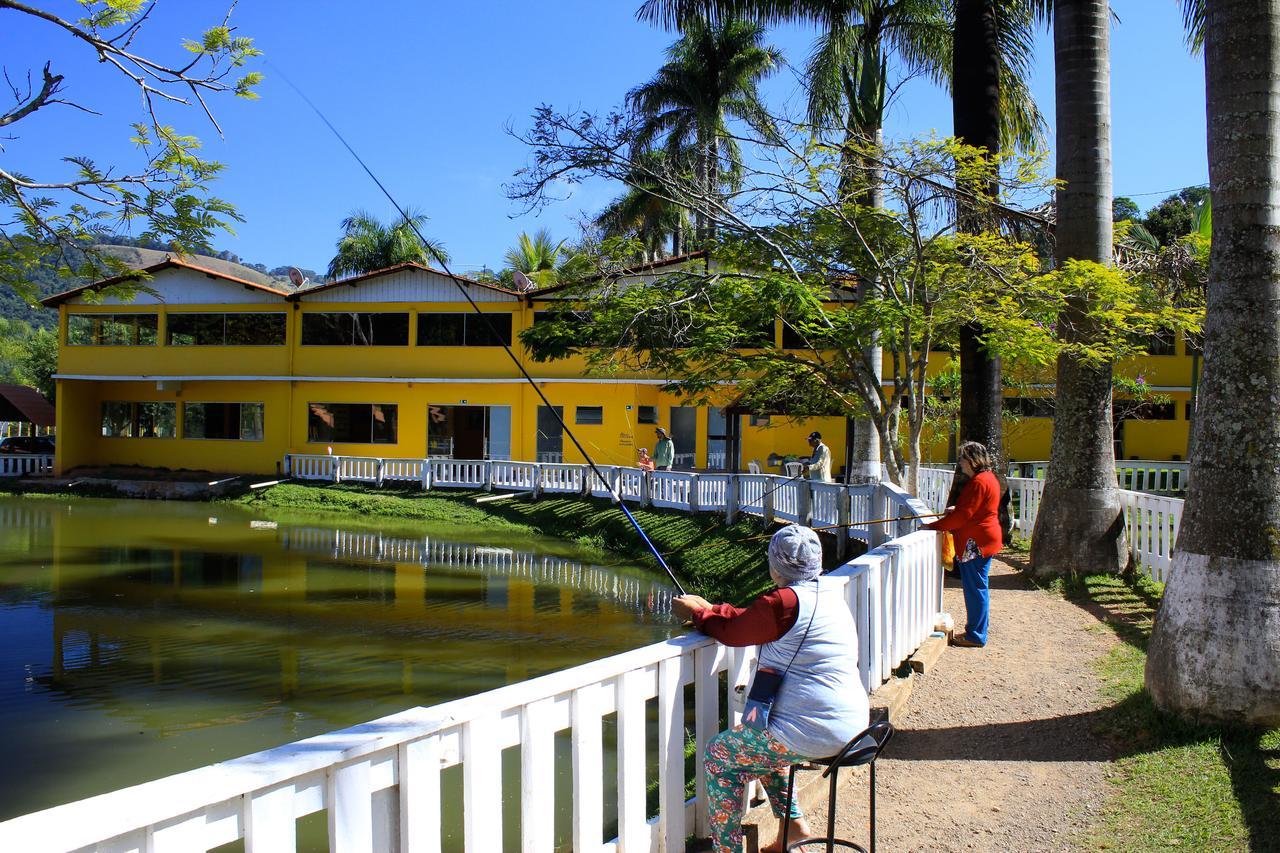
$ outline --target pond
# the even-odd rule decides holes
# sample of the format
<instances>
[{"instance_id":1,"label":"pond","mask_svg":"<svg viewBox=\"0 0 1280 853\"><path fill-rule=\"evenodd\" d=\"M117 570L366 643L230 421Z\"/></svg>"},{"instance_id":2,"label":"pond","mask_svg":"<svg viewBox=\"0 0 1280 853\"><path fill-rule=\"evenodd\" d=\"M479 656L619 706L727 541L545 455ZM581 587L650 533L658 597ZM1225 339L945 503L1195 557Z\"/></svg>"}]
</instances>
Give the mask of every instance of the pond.
<instances>
[{"instance_id":1,"label":"pond","mask_svg":"<svg viewBox=\"0 0 1280 853\"><path fill-rule=\"evenodd\" d=\"M616 565L564 542L505 532L378 522L375 526L318 517L269 516L226 505L115 500L0 498L0 751L8 765L0 778L0 820L388 715L413 706L439 703L665 639L679 630L668 611L672 588L641 568Z\"/></svg>"}]
</instances>

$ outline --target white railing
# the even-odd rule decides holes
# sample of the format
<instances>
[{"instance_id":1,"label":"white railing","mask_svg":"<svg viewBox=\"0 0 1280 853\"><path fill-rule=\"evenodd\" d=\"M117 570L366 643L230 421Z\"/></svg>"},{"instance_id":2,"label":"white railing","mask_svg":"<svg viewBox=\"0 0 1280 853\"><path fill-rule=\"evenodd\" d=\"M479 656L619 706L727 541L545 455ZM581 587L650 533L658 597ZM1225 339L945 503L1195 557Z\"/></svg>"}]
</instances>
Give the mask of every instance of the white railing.
<instances>
[{"instance_id":1,"label":"white railing","mask_svg":"<svg viewBox=\"0 0 1280 853\"><path fill-rule=\"evenodd\" d=\"M1119 493L1124 514L1128 544L1134 564L1143 567L1150 578L1163 583L1171 566L1185 500L1144 492L1120 489ZM1013 528L1029 539L1033 532L1045 485L1044 479L1009 478ZM922 498L937 512L943 509L953 475L951 471L921 468L919 486Z\"/></svg>"},{"instance_id":2,"label":"white railing","mask_svg":"<svg viewBox=\"0 0 1280 853\"><path fill-rule=\"evenodd\" d=\"M0 477L16 477L51 472L54 464L54 456L45 454L0 454Z\"/></svg>"},{"instance_id":3,"label":"white railing","mask_svg":"<svg viewBox=\"0 0 1280 853\"><path fill-rule=\"evenodd\" d=\"M1169 493L1184 493L1187 487L1190 465L1187 461L1141 460L1127 460L1117 459L1116 464L1117 484L1121 489L1162 494ZM1044 480L1047 476L1049 461L1040 460L1009 463L1009 476Z\"/></svg>"},{"instance_id":4,"label":"white railing","mask_svg":"<svg viewBox=\"0 0 1280 853\"><path fill-rule=\"evenodd\" d=\"M553 851L557 810L572 811L572 848L581 851L680 851L688 834L707 835L708 819L702 761L692 761L696 796L686 800L685 732L691 727L698 757L719 727L722 706L732 726L741 718L742 687L749 681L756 650L727 648L701 635L689 635L430 708L417 708L354 727L0 823L0 850L206 850L245 838L247 851L294 849L297 818L326 809L332 851L440 850L442 842L442 770L461 765L463 839L450 841L472 852L503 849L501 810L504 787L503 750L518 748L522 849ZM835 569L859 633L859 673L868 692L881 684L932 631L943 602L939 537L926 530L899 536ZM624 497L692 509L747 512L773 517L773 497L839 517L886 511L898 518L926 511L923 503L893 487L818 485L812 502L809 482L763 475L644 474L636 469L612 468L600 471ZM331 532L311 539L299 532L299 546L342 552L438 557L427 542L389 540L369 531L335 538ZM556 802L556 735L567 730L571 745L572 799ZM537 470L540 484L583 491L583 466L524 465ZM520 463L493 463L483 476L510 489L530 482ZM605 716L616 715L617 785L605 786ZM285 464L294 476L321 479L334 475L312 457L291 457ZM358 476L392 469L382 460L350 465L345 457L329 464ZM646 806L647 764L650 755L658 757L657 808ZM604 844L605 796L616 797L617 838ZM460 479L480 477L475 469L445 468L430 474ZM473 547L450 558L479 561L491 556ZM656 700L657 730L648 725L648 701ZM686 719L686 690L693 686L691 721ZM905 530L908 523L894 521L886 527Z\"/></svg>"}]
</instances>

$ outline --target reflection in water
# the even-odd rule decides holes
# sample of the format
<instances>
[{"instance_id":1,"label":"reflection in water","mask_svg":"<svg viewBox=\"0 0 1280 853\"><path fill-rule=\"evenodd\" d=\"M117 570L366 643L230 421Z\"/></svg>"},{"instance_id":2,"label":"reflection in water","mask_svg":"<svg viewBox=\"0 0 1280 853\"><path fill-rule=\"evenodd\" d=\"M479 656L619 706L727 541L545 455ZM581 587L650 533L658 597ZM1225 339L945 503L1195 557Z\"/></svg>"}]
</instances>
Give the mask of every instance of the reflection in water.
<instances>
[{"instance_id":1,"label":"reflection in water","mask_svg":"<svg viewBox=\"0 0 1280 853\"><path fill-rule=\"evenodd\" d=\"M147 502L0 498L0 748L9 764L0 778L0 819L233 757L402 710L467 695L666 638L675 626L668 614L672 590L640 569L600 568L561 543L521 537L520 549L483 530L424 535L421 525L371 530L272 520L224 506Z\"/></svg>"}]
</instances>

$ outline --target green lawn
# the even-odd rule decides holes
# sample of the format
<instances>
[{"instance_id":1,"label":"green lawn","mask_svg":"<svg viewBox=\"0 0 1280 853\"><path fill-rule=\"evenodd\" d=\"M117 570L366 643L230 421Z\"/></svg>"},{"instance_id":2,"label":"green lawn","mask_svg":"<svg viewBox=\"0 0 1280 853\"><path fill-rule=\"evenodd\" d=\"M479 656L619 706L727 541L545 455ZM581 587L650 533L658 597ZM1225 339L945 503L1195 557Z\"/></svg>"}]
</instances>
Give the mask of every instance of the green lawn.
<instances>
[{"instance_id":1,"label":"green lawn","mask_svg":"<svg viewBox=\"0 0 1280 853\"><path fill-rule=\"evenodd\" d=\"M1143 685L1146 647L1162 587L1142 577L1131 581L1111 576L1092 576L1065 585L1065 597L1104 617L1106 625L1123 641L1098 664L1105 695L1115 703L1103 713L1098 729L1114 743L1120 755L1110 775L1111 793L1095 830L1084 842L1085 848L1132 851L1179 849L1204 850L1280 850L1280 729L1265 731L1191 725L1157 711Z\"/></svg>"}]
</instances>

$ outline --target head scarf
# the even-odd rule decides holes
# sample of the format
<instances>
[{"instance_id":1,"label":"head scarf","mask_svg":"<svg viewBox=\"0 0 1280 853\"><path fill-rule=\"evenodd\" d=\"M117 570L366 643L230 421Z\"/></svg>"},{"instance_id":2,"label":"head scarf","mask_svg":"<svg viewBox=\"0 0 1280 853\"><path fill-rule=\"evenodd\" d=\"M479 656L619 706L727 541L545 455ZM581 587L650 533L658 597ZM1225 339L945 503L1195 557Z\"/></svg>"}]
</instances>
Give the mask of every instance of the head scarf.
<instances>
[{"instance_id":1,"label":"head scarf","mask_svg":"<svg viewBox=\"0 0 1280 853\"><path fill-rule=\"evenodd\" d=\"M768 548L768 558L770 567L787 586L816 578L822 573L822 548L817 534L810 528L792 524L783 528L773 535Z\"/></svg>"}]
</instances>

